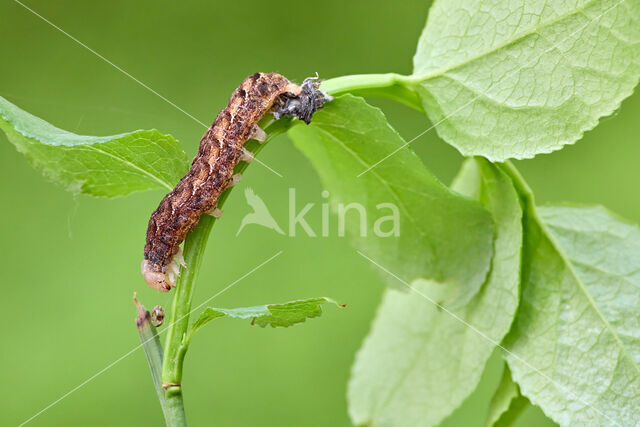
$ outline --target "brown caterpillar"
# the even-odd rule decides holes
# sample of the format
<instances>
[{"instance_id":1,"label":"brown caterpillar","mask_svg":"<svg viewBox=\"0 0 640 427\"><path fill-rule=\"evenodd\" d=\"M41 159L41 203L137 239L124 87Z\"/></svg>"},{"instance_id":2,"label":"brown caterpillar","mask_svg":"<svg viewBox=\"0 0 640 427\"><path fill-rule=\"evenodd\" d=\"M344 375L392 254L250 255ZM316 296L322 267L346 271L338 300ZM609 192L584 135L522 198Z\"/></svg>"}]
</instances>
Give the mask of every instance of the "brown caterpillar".
<instances>
[{"instance_id":1,"label":"brown caterpillar","mask_svg":"<svg viewBox=\"0 0 640 427\"><path fill-rule=\"evenodd\" d=\"M148 285L165 292L174 287L179 268L175 260L184 264L179 245L183 242L188 232L196 226L201 215L207 213L219 219L222 212L217 208L218 198L224 190L238 182L239 176L233 176L234 167L241 161L251 161L254 155L244 148L245 142L252 138L262 142L266 139L266 133L256 125L266 113L272 112L277 120L284 115L292 116L309 123L314 112L332 98L318 90L318 78L307 78L300 87L281 75L274 73L257 73L246 78L230 97L227 107L220 112L211 126L204 135L190 169L171 192L167 194L149 220L141 270Z\"/></svg>"}]
</instances>

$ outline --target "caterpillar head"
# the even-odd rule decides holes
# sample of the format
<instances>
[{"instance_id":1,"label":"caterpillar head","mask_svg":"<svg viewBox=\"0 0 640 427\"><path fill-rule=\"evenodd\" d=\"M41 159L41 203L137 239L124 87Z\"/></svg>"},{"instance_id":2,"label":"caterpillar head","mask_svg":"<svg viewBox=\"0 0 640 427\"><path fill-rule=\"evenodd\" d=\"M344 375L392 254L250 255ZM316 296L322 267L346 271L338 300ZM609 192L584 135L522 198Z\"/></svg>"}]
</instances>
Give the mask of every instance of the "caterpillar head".
<instances>
[{"instance_id":1,"label":"caterpillar head","mask_svg":"<svg viewBox=\"0 0 640 427\"><path fill-rule=\"evenodd\" d=\"M169 275L162 271L148 260L143 260L141 267L141 271L144 277L147 284L151 287L160 291L164 292L168 292L171 288L176 286L174 277L171 277L174 275Z\"/></svg>"}]
</instances>

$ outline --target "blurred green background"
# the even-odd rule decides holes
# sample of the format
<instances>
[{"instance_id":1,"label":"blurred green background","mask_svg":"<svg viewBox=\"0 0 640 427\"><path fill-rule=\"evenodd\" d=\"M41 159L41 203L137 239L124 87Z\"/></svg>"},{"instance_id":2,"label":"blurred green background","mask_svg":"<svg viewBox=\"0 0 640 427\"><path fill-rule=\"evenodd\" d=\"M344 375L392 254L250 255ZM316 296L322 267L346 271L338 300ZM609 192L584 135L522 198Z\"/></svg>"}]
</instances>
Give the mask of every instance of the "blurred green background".
<instances>
[{"instance_id":1,"label":"blurred green background","mask_svg":"<svg viewBox=\"0 0 640 427\"><path fill-rule=\"evenodd\" d=\"M0 371L3 387L0 411L0 425L18 425L138 345L131 294L135 289L146 306L168 305L169 297L148 289L138 272L147 220L163 193L150 192L113 200L76 197L45 181L8 142L5 136L0 134L0 248L2 272ZM286 237L253 225L235 237L241 218L250 211L239 190L225 206L225 217L214 229L194 303L201 302L282 249L282 255L214 300L212 305L223 307L243 306L325 295L347 304L347 309L326 308L324 316L292 329L261 329L240 321L222 320L199 333L187 356L184 383L186 405L191 425L254 426L312 426L349 425L344 395L352 359L368 329L383 289L378 274L341 238ZM403 2L326 0L318 2L256 1L213 2L135 1L90 2L27 0L30 7L205 123L210 123L244 76L257 71L277 71L296 81L317 72L324 78L356 73L389 72L410 73L412 54L426 19L429 2L412 0ZM142 128L156 128L177 137L192 156L205 129L13 1L0 3L0 95L55 125L80 134L107 135ZM637 164L640 154L640 94L625 101L621 110L576 144L556 153L517 163L542 203L567 200L582 203L601 203L634 222L640 222L640 200L634 187L640 176ZM142 350L135 351L32 421L31 425L161 425L161 415ZM319 228L322 186L308 161L282 136L261 153L261 159L285 176L281 179L256 163L246 173L240 187L251 186L267 203L276 219L286 225L288 188L295 186L299 205L316 202L308 221ZM430 131L412 146L441 179L449 183L461 161L459 154ZM390 102L372 101L383 107L390 120L407 139L430 126L422 115ZM495 362L482 389L449 421L449 425L483 425L477 406L488 399L500 368ZM541 425L540 411L529 409L518 425Z\"/></svg>"}]
</instances>

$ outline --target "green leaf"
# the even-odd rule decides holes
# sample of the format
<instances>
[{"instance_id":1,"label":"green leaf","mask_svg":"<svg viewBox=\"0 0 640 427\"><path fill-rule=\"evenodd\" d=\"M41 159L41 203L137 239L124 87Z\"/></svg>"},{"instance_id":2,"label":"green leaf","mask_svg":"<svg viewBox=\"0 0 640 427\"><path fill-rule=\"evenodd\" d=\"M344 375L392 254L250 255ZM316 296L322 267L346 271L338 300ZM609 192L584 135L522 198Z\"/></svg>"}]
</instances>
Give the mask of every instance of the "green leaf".
<instances>
[{"instance_id":1,"label":"green leaf","mask_svg":"<svg viewBox=\"0 0 640 427\"><path fill-rule=\"evenodd\" d=\"M501 380L495 393L490 403L489 411L486 422L486 427L507 427L512 426L518 417L529 404L528 399L521 395L519 387L513 380L508 365L505 364Z\"/></svg>"},{"instance_id":2,"label":"green leaf","mask_svg":"<svg viewBox=\"0 0 640 427\"><path fill-rule=\"evenodd\" d=\"M403 292L393 289L387 290L370 332L356 358L348 390L349 412L353 422L358 425L429 426L436 425L455 410L477 387L486 364L496 345L508 331L517 309L522 231L521 226L521 210L518 196L509 178L496 167L485 160L469 160L455 183L458 190L478 189L468 194L475 194L491 212L497 225L494 256L489 277L479 293L464 307L453 311L434 305L451 297L451 289L433 282L418 280L411 284L412 292Z\"/></svg>"},{"instance_id":3,"label":"green leaf","mask_svg":"<svg viewBox=\"0 0 640 427\"><path fill-rule=\"evenodd\" d=\"M640 231L638 227L622 221L601 207L587 207L552 206L536 209L529 203L526 216L522 284L523 289L521 306L513 328L504 343L512 353L506 355L514 379L520 386L522 393L560 425L636 425L640 417L640 338L638 325L640 274Z\"/></svg>"},{"instance_id":4,"label":"green leaf","mask_svg":"<svg viewBox=\"0 0 640 427\"><path fill-rule=\"evenodd\" d=\"M190 337L200 328L211 321L223 317L228 317L242 319L251 319L251 324L263 327L269 326L274 327L287 327L304 322L308 319L318 317L322 314L322 310L321 306L326 303L331 303L343 307L331 299L324 297L318 297L302 300L298 300L280 304L272 304L249 307L228 309L222 308L207 308L193 324L189 333Z\"/></svg>"},{"instance_id":5,"label":"green leaf","mask_svg":"<svg viewBox=\"0 0 640 427\"><path fill-rule=\"evenodd\" d=\"M8 138L36 169L42 172L47 178L72 192L107 197L123 196L133 192L154 189L171 190L188 169L189 165L187 157L176 140L171 135L163 135L155 130L142 130L116 135L102 137L77 135L55 127L21 109L0 96L0 129L4 131Z\"/></svg>"},{"instance_id":6,"label":"green leaf","mask_svg":"<svg viewBox=\"0 0 640 427\"><path fill-rule=\"evenodd\" d=\"M580 139L583 132L596 126L599 118L613 113L636 86L640 73L640 2L613 0L436 0L432 7L415 55L413 81L420 93L426 111L442 137L466 155L481 155L495 161L511 158L527 158L557 150Z\"/></svg>"},{"instance_id":7,"label":"green leaf","mask_svg":"<svg viewBox=\"0 0 640 427\"><path fill-rule=\"evenodd\" d=\"M435 178L413 151L403 146L405 142L389 124L380 110L369 105L362 98L346 95L337 98L315 114L310 126L297 125L289 131L297 147L310 159L330 194L331 208L336 211L355 202L364 208L367 220L363 222L355 210L346 215L346 230L356 248L406 281L423 278L447 284L457 290L459 301L468 301L479 289L486 277L491 258L493 230L490 215L480 204L453 192ZM367 173L357 176L364 170L388 153L401 148L396 154ZM393 221L378 222L393 215L394 209L397 214L397 233L392 233ZM376 223L382 233L376 233ZM398 285L394 278L389 282Z\"/></svg>"}]
</instances>

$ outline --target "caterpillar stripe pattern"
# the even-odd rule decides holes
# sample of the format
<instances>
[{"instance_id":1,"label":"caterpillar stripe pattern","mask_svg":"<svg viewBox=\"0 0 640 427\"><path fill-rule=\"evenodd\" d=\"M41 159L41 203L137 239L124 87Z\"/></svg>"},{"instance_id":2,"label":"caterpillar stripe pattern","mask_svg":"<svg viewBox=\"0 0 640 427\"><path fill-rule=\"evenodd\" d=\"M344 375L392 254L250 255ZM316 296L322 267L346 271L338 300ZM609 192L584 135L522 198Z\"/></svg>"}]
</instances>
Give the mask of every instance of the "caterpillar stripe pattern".
<instances>
[{"instance_id":1,"label":"caterpillar stripe pattern","mask_svg":"<svg viewBox=\"0 0 640 427\"><path fill-rule=\"evenodd\" d=\"M243 147L250 138L263 142L267 135L258 127L258 123L266 113L273 112L276 120L285 115L292 116L309 123L314 112L332 98L318 90L318 78L308 78L298 87L283 76L275 73L257 73L246 78L230 97L227 107L220 112L211 126L204 135L190 169L171 192L166 195L151 216L148 226L141 270L147 284L153 288L167 292L174 286L179 270L178 263L184 263L179 245L183 242L188 232L196 226L202 214L209 214L218 217L222 214L217 208L218 200L223 191L236 183L240 177L233 174L234 167L241 161L250 161L254 156Z\"/></svg>"}]
</instances>

